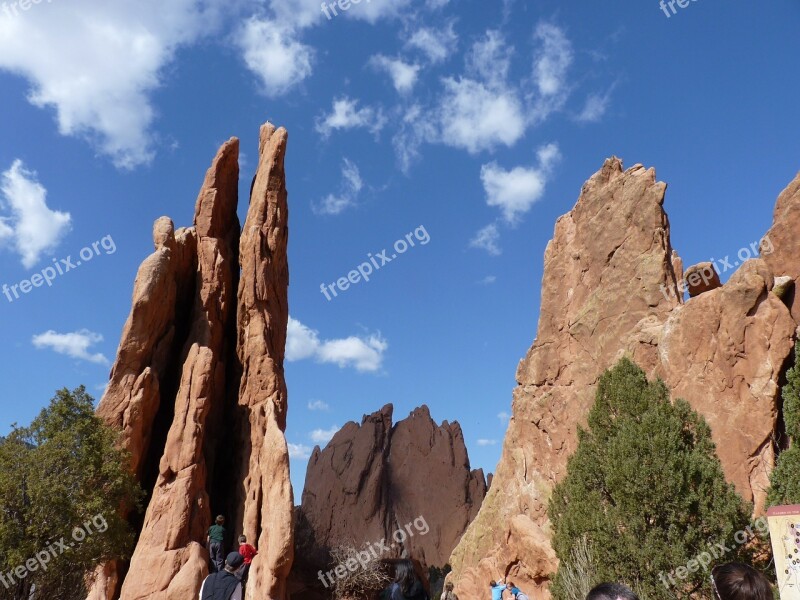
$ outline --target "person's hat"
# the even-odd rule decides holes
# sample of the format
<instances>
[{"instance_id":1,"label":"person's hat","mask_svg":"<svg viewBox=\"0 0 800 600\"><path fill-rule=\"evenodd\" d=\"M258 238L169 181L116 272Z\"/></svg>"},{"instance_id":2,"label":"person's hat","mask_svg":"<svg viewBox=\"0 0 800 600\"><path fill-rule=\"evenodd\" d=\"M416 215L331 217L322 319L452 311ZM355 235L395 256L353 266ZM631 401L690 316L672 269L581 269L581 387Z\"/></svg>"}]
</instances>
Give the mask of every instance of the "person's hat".
<instances>
[{"instance_id":1,"label":"person's hat","mask_svg":"<svg viewBox=\"0 0 800 600\"><path fill-rule=\"evenodd\" d=\"M243 564L244 560L243 556L237 552L232 552L227 555L226 564L233 569L237 569Z\"/></svg>"}]
</instances>

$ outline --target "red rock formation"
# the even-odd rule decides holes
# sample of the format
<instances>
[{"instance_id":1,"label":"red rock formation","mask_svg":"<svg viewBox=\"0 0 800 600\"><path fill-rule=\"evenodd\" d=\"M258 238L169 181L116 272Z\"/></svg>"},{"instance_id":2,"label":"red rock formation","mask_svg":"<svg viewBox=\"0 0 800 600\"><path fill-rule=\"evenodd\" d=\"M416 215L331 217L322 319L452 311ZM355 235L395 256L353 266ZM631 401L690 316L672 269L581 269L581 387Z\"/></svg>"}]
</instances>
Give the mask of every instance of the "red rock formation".
<instances>
[{"instance_id":1,"label":"red rock formation","mask_svg":"<svg viewBox=\"0 0 800 600\"><path fill-rule=\"evenodd\" d=\"M243 531L248 539L257 540L260 552L252 564L246 599L251 600L265 598L285 598L285 584L293 559L293 496L290 482L288 448L284 435L286 425L287 395L283 366L288 318L288 265L287 261L288 211L284 167L287 138L287 131L265 124L260 131L258 171L252 189L250 206L242 233L240 249L241 277L238 293L237 331L238 335L237 351L242 370L238 404L246 411L246 424L238 438L248 448L249 458L242 499Z\"/></svg>"},{"instance_id":2,"label":"red rock formation","mask_svg":"<svg viewBox=\"0 0 800 600\"><path fill-rule=\"evenodd\" d=\"M486 484L482 470L471 470L461 429L458 423L443 422L440 427L431 419L428 407L422 406L392 427L392 405L385 405L381 411L363 417L361 425L350 422L337 432L325 449L315 448L308 465L303 499L298 518L298 558L309 573L328 569L328 550L342 544L360 547L385 540L391 551L383 551L382 558L397 558L403 555L419 561L423 567L445 565L452 550L477 511L486 493ZM396 533L399 529L406 531L405 535Z\"/></svg>"},{"instance_id":3,"label":"red rock formation","mask_svg":"<svg viewBox=\"0 0 800 600\"><path fill-rule=\"evenodd\" d=\"M133 308L125 327L109 385L97 413L123 433L121 443L132 453L132 468L151 494L128 571L114 562L100 567L89 597L96 600L173 599L196 597L209 565L204 539L214 511L228 511L231 534L243 533L258 541L261 552L251 571L248 598L285 598L285 579L292 561L292 499L288 468L288 453L283 434L287 409L283 359L288 314L287 301L288 271L286 258L287 204L283 167L287 133L268 124L261 129L260 159L245 229L241 236L237 214L238 180L238 140L234 138L222 145L207 174L196 203L194 227L174 234L170 219L158 219L153 232L157 251L141 265L135 286ZM239 477L231 475L238 459Z\"/></svg>"},{"instance_id":4,"label":"red rock formation","mask_svg":"<svg viewBox=\"0 0 800 600\"><path fill-rule=\"evenodd\" d=\"M684 280L688 289L689 295L692 298L710 290L715 289L721 286L719 276L712 262L703 262L692 266L687 269L684 275Z\"/></svg>"},{"instance_id":5,"label":"red rock formation","mask_svg":"<svg viewBox=\"0 0 800 600\"><path fill-rule=\"evenodd\" d=\"M610 159L583 187L579 201L570 213L560 218L546 252L539 326L536 341L518 368L512 418L493 485L481 509L451 557L458 596L466 600L483 598L488 580L503 576L512 578L537 597L547 598L547 581L558 565L551 547L546 509L552 487L563 475L567 459L576 447L576 426L585 422L599 374L627 354L652 376L663 376L674 395L684 398L709 421L725 472L745 497L754 500L758 510L763 504L765 482L774 460L770 437L777 426L778 382L791 348L795 325L782 301L772 292L774 274L764 260L749 261L725 285L689 300L684 306L677 284L681 279L681 261L670 247L668 221L662 207L666 185L655 181L655 173L638 165L624 172L618 159ZM791 237L789 231L800 226L800 215L792 216L800 205L799 185L794 185L782 195L776 215L775 238ZM794 277L800 276L798 254L776 252L773 261Z\"/></svg>"}]
</instances>

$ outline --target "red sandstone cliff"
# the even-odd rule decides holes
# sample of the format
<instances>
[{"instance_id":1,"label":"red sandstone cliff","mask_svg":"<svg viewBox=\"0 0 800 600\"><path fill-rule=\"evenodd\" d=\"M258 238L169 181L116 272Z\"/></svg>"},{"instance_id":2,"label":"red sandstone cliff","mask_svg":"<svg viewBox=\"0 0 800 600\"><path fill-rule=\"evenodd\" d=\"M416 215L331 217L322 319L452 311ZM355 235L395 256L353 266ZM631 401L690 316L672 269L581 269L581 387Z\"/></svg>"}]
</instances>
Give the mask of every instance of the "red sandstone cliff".
<instances>
[{"instance_id":1,"label":"red sandstone cliff","mask_svg":"<svg viewBox=\"0 0 800 600\"><path fill-rule=\"evenodd\" d=\"M315 448L309 462L297 528L297 557L306 571L316 573L317 569L328 570L328 550L340 544L349 544L357 548L384 540L392 549L381 558L411 557L424 565L442 567L447 563L451 551L478 510L487 490L482 470L471 470L462 432L458 422L435 424L426 406L415 409L409 416L392 426L393 405L386 405L378 412L364 416L360 425L354 422L347 423L332 439L324 449ZM409 525L412 535L395 534Z\"/></svg>"},{"instance_id":2,"label":"red sandstone cliff","mask_svg":"<svg viewBox=\"0 0 800 600\"><path fill-rule=\"evenodd\" d=\"M666 185L656 181L655 171L638 165L623 171L621 162L613 157L584 185L574 210L558 219L553 238L546 249L540 318L536 340L517 370L518 387L514 390L513 414L491 490L451 558L458 596L464 600L483 599L488 580L508 575L535 597L547 598L547 581L558 565L550 543L550 526L545 513L552 485L563 476L568 457L576 449L576 426L585 422L599 375L626 354L650 374L664 378L673 395L684 398L709 421L725 473L745 498L754 501L757 511L762 509L768 475L774 463L773 434L779 426L779 382L793 347L798 307L792 292L773 293L775 277L800 278L800 177L780 196L768 240L775 250L767 257L746 262L724 286L698 289L685 304L677 284L682 278L682 263L670 245L668 220L663 208Z\"/></svg>"},{"instance_id":3,"label":"red sandstone cliff","mask_svg":"<svg viewBox=\"0 0 800 600\"><path fill-rule=\"evenodd\" d=\"M226 513L232 536L244 533L258 542L261 550L251 569L247 598L286 598L285 582L293 557L293 504L288 465L288 450L284 437L287 403L283 364L288 312L288 268L287 264L288 212L284 168L287 132L267 124L261 127L258 166L243 233L238 220L238 139L230 139L220 149L206 175L197 200L193 227L174 233L172 221L163 216L154 226L155 253L143 261L134 284L133 307L124 329L108 388L98 408L98 415L122 433L122 445L132 453L132 468L149 494L139 537L129 566L113 563L101 566L89 597L96 600L181 599L197 597L207 570L206 531L215 513Z\"/></svg>"}]
</instances>

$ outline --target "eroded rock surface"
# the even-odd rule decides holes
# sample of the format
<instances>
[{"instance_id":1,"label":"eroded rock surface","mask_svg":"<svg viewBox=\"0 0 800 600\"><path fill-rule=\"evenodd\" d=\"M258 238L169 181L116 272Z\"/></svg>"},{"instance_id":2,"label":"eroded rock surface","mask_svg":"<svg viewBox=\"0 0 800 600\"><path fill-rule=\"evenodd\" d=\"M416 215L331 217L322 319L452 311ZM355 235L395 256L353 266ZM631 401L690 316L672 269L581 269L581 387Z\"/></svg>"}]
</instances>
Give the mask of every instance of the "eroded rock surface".
<instances>
[{"instance_id":1,"label":"eroded rock surface","mask_svg":"<svg viewBox=\"0 0 800 600\"><path fill-rule=\"evenodd\" d=\"M683 277L680 259L670 246L668 220L662 207L666 185L655 180L655 172L638 165L624 171L618 159L610 159L584 186L574 210L557 220L554 236L546 249L541 308L537 338L518 368L512 416L495 478L480 511L451 557L458 596L466 600L483 598L487 580L508 576L537 597L548 598L547 583L557 567L546 510L552 486L564 476L566 461L577 445L576 427L584 422L593 401L597 376L627 354L651 376L664 377L674 396L683 397L708 420L727 476L758 510L763 506L765 485L774 460L771 436L778 424L779 380L792 348L795 325L784 302L771 291L775 275L800 276L800 246L795 232L800 226L800 179L796 180L779 198L775 224L768 234L774 248L767 258L746 262L723 287L709 289L684 303L678 286Z\"/></svg>"},{"instance_id":2,"label":"eroded rock surface","mask_svg":"<svg viewBox=\"0 0 800 600\"><path fill-rule=\"evenodd\" d=\"M124 330L109 385L97 413L122 433L121 444L132 453L132 468L149 494L130 566L111 562L100 567L89 597L98 600L179 599L197 597L209 564L204 540L213 515L220 512L228 515L229 548L241 532L258 541L260 552L251 569L247 598L286 598L285 580L291 565L293 544L292 497L288 468L288 449L283 435L287 408L283 363L288 313L287 297L288 271L287 261L288 211L283 165L286 148L286 131L267 124L261 128L258 168L244 231L238 221L239 143L234 137L221 147L206 175L195 206L194 227L174 232L172 221L164 217L155 222L154 237L156 252L141 265L134 288L133 307Z\"/></svg>"},{"instance_id":3,"label":"eroded rock surface","mask_svg":"<svg viewBox=\"0 0 800 600\"><path fill-rule=\"evenodd\" d=\"M297 556L309 572L328 569L328 550L339 545L348 545L358 548L385 540L391 547L381 558L409 557L420 562L423 567L445 565L453 548L478 510L487 490L482 470L471 470L462 431L458 422L435 424L426 405L416 409L407 417L392 426L393 405L386 405L380 411L364 417L360 425L353 422L347 423L332 439L324 449L315 448L309 461L302 504L299 513Z\"/></svg>"}]
</instances>

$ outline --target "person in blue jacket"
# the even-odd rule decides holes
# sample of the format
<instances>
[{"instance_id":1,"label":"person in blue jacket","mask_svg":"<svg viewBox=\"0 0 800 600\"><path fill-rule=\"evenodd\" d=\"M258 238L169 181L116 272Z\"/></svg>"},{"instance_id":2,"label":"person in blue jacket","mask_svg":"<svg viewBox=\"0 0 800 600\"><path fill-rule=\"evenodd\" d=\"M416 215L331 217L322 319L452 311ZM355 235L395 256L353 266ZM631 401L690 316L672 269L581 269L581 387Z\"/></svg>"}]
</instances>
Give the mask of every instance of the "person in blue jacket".
<instances>
[{"instance_id":1,"label":"person in blue jacket","mask_svg":"<svg viewBox=\"0 0 800 600\"><path fill-rule=\"evenodd\" d=\"M491 600L502 600L502 596L503 592L506 588L505 583L501 582L499 583L493 580L489 583L491 591Z\"/></svg>"},{"instance_id":2,"label":"person in blue jacket","mask_svg":"<svg viewBox=\"0 0 800 600\"><path fill-rule=\"evenodd\" d=\"M512 596L515 600L529 600L528 596L518 588L514 584L513 582L508 582L506 586L509 591L511 592Z\"/></svg>"}]
</instances>

